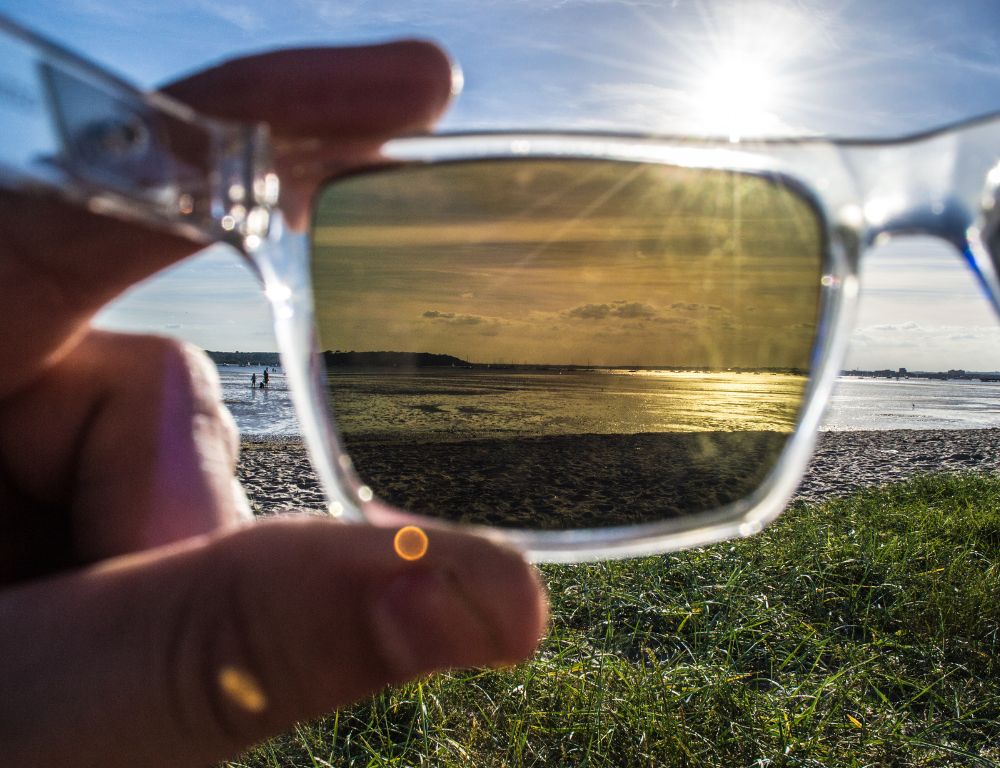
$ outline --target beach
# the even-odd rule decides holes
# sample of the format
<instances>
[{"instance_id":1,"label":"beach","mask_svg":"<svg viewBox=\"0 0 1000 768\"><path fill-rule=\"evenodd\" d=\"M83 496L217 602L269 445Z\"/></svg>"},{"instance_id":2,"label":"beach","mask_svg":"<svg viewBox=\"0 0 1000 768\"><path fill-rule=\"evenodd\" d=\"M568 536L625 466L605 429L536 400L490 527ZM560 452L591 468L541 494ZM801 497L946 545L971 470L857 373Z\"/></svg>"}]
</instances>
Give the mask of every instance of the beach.
<instances>
[{"instance_id":1,"label":"beach","mask_svg":"<svg viewBox=\"0 0 1000 768\"><path fill-rule=\"evenodd\" d=\"M797 396L799 380L788 376L659 372L494 372L450 370L423 372L420 376L339 374L336 381L344 394L337 415L361 478L382 498L399 507L468 522L538 528L594 527L650 521L726 504L757 486L772 466L791 427L788 400ZM843 376L838 382L812 461L794 499L812 502L928 472L997 472L1000 467L1000 385L988 382L857 379ZM269 389L253 391L247 384L252 367L219 366L225 399L244 435L239 473L257 510L263 514L292 509L323 511L323 495L303 448L284 375L272 369Z\"/></svg>"},{"instance_id":2,"label":"beach","mask_svg":"<svg viewBox=\"0 0 1000 768\"><path fill-rule=\"evenodd\" d=\"M816 452L793 500L816 501L847 494L864 487L900 481L919 474L972 472L994 474L1000 473L1000 429L949 430L821 431ZM300 440L293 437L259 437L243 439L238 474L257 513L268 514L290 511L309 511L322 513L324 504L322 491ZM490 504L491 499L479 499L480 504ZM399 482L405 487L407 478L400 477ZM498 506L503 506L503 500L495 500Z\"/></svg>"},{"instance_id":3,"label":"beach","mask_svg":"<svg viewBox=\"0 0 1000 768\"><path fill-rule=\"evenodd\" d=\"M795 500L814 501L847 495L862 488L902 481L917 475L940 473L977 473L995 475L1000 471L1000 428L968 429L857 431L850 432L826 431L820 433L817 450L795 495Z\"/></svg>"}]
</instances>

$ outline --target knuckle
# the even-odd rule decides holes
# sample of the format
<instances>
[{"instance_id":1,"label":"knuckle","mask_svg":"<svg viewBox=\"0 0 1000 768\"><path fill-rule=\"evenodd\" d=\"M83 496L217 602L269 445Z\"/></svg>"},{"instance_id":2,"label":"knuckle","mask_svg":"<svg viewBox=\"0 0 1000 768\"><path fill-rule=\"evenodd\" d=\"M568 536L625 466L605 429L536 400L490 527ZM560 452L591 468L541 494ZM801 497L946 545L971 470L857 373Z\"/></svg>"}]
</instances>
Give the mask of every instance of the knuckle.
<instances>
[{"instance_id":1,"label":"knuckle","mask_svg":"<svg viewBox=\"0 0 1000 768\"><path fill-rule=\"evenodd\" d=\"M164 337L150 337L150 341L155 347L155 353L160 362L161 375L187 388L200 404L208 404L219 401L221 391L218 376L212 362L204 352L190 344L181 340Z\"/></svg>"},{"instance_id":2,"label":"knuckle","mask_svg":"<svg viewBox=\"0 0 1000 768\"><path fill-rule=\"evenodd\" d=\"M160 361L162 386L172 389L171 398L181 401L177 404L197 420L197 431L204 437L208 437L223 447L230 462L235 465L239 450L239 433L234 419L222 401L221 386L215 365L202 350L186 342L174 339L153 337L159 345L158 356Z\"/></svg>"}]
</instances>

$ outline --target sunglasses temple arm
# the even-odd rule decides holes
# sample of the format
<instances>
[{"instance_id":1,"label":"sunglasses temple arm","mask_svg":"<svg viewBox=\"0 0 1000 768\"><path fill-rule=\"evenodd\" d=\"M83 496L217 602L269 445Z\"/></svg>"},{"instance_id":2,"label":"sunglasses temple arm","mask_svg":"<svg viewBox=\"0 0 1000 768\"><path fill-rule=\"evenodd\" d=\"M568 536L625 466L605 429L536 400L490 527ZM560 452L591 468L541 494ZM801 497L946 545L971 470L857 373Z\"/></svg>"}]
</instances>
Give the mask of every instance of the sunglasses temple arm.
<instances>
[{"instance_id":1,"label":"sunglasses temple arm","mask_svg":"<svg viewBox=\"0 0 1000 768\"><path fill-rule=\"evenodd\" d=\"M99 213L149 224L201 242L227 241L245 252L267 236L271 212L277 203L278 179L271 171L267 126L226 122L207 118L163 94L142 92L90 62L43 39L0 16L0 187L23 193L56 196Z\"/></svg>"}]
</instances>

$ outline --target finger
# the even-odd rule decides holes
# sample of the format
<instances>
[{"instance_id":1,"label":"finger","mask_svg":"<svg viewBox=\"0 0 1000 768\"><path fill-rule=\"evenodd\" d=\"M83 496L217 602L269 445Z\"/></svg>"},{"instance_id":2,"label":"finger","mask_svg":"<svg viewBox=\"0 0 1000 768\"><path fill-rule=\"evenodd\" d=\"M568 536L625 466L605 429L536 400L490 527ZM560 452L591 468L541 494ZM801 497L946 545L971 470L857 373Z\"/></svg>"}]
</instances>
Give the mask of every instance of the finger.
<instances>
[{"instance_id":1,"label":"finger","mask_svg":"<svg viewBox=\"0 0 1000 768\"><path fill-rule=\"evenodd\" d=\"M14 661L0 705L0 743L5 743L7 765L187 766L217 760L302 720L343 705L391 684L443 667L510 664L533 652L545 622L545 600L535 574L517 554L465 535L432 531L426 556L412 563L394 555L392 529L336 525L322 519L265 523L171 552L135 558L19 590L0 604L0 657Z\"/></svg>"},{"instance_id":2,"label":"finger","mask_svg":"<svg viewBox=\"0 0 1000 768\"><path fill-rule=\"evenodd\" d=\"M280 138L352 138L377 143L390 136L426 130L445 109L452 95L453 64L437 45L420 41L403 41L374 46L283 50L233 60L166 86L163 91L207 114L238 121L261 120L268 123Z\"/></svg>"},{"instance_id":3,"label":"finger","mask_svg":"<svg viewBox=\"0 0 1000 768\"><path fill-rule=\"evenodd\" d=\"M411 40L366 47L299 49L272 52L228 62L163 88L165 92L208 114L236 121L261 120L268 123L274 135L276 151L275 162L282 182L281 203L287 222L297 229L304 229L316 185L343 170L377 161L379 147L390 137L427 131L446 109L452 96L456 69L445 53L433 43Z\"/></svg>"},{"instance_id":4,"label":"finger","mask_svg":"<svg viewBox=\"0 0 1000 768\"><path fill-rule=\"evenodd\" d=\"M179 260L198 248L189 241L146 227L94 214L61 201L6 193L0 194L0 302L4 332L0 347L4 363L4 374L0 379L0 399L23 388L43 370L63 358L87 331L87 322L97 310L129 286L170 263Z\"/></svg>"},{"instance_id":5,"label":"finger","mask_svg":"<svg viewBox=\"0 0 1000 768\"><path fill-rule=\"evenodd\" d=\"M276 52L232 61L164 88L199 111L225 118L271 121L278 144L311 136L314 140L282 155L283 171L301 172L302 161L323 159L337 167L361 163L390 135L426 128L447 105L451 81L450 62L436 47L424 43L408 42L373 47ZM98 216L64 203L5 193L0 196L0 303L5 307L3 357L8 373L0 381L0 398L21 388L73 346L75 335L98 309L130 285L195 251L199 245L147 228ZM306 205L316 178L302 171L308 185L288 180L284 197L298 211Z\"/></svg>"},{"instance_id":6,"label":"finger","mask_svg":"<svg viewBox=\"0 0 1000 768\"><path fill-rule=\"evenodd\" d=\"M91 331L61 363L52 367L33 387L0 407L0 456L10 478L16 478L23 510L5 509L1 521L9 542L44 516L37 510L48 510L70 528L73 551L81 563L160 545L237 523L245 513L232 489L239 442L233 420L221 404L216 369L199 349L165 338Z\"/></svg>"}]
</instances>

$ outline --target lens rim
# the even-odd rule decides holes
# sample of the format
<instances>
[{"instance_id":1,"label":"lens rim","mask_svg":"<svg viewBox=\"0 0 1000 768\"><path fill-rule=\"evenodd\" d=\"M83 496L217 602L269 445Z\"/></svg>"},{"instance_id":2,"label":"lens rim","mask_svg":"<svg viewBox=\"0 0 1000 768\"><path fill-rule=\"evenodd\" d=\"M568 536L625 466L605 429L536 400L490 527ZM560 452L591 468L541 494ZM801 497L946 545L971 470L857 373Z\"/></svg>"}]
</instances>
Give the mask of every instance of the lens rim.
<instances>
[{"instance_id":1,"label":"lens rim","mask_svg":"<svg viewBox=\"0 0 1000 768\"><path fill-rule=\"evenodd\" d=\"M413 166L488 160L547 159L598 159L667 164L690 169L723 170L757 176L788 188L815 213L821 240L819 310L809 375L796 426L764 482L747 497L717 509L659 521L630 525L563 530L538 530L451 523L443 520L389 507L379 501L353 470L352 463L328 406L316 407L316 397L326 398L325 372L314 324L312 335L312 408L325 422L309 441L311 454L326 454L326 471L319 471L333 510L342 517L384 526L417 525L425 529L444 528L465 530L519 549L534 562L571 562L636 556L676 550L754 534L779 515L796 488L812 452L820 420L843 357L856 300L859 239L853 228L833 224L823 199L805 179L787 172L773 157L743 147L645 145L626 138L553 137L545 133L534 141L526 135L506 136L504 148L481 144L479 136L443 137L438 154L428 153L428 138L398 140L384 162L352 169L328 179L327 185L350 177ZM331 442L326 449L317 451L311 444L325 433ZM309 301L309 322L314 320L314 305Z\"/></svg>"}]
</instances>

